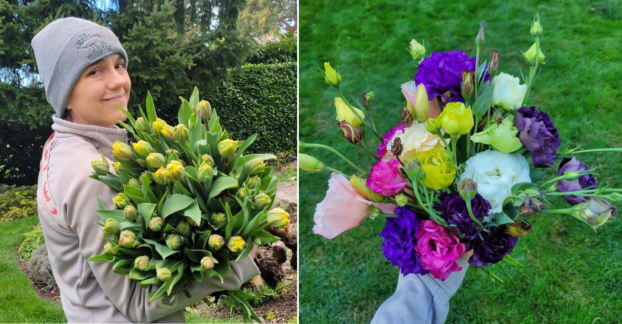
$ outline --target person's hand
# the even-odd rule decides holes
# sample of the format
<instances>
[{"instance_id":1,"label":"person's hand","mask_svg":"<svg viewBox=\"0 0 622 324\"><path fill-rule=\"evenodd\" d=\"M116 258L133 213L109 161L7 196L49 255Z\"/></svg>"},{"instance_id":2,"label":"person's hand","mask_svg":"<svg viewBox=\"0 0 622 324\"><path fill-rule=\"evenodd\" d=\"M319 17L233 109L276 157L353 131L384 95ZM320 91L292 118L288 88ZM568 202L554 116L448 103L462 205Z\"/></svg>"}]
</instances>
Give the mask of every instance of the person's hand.
<instances>
[{"instance_id":1,"label":"person's hand","mask_svg":"<svg viewBox=\"0 0 622 324\"><path fill-rule=\"evenodd\" d=\"M256 253L258 249L258 245L253 243L253 248L249 254L248 256L252 259L254 259L256 255Z\"/></svg>"}]
</instances>

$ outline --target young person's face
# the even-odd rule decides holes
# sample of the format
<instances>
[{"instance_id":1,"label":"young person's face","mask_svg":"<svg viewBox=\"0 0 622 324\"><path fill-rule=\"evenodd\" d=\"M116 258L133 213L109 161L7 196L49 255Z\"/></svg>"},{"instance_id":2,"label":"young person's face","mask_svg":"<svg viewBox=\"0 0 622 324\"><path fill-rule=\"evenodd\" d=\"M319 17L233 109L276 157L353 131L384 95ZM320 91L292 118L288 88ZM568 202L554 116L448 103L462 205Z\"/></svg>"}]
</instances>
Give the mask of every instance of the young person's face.
<instances>
[{"instance_id":1,"label":"young person's face","mask_svg":"<svg viewBox=\"0 0 622 324\"><path fill-rule=\"evenodd\" d=\"M67 110L71 113L72 121L79 124L92 125L111 128L117 121L125 121L127 118L123 112L117 108L115 103L127 110L131 87L131 83L128 72L124 69L124 60L121 55L116 53L108 56L85 69L76 83L68 99L66 106Z\"/></svg>"}]
</instances>

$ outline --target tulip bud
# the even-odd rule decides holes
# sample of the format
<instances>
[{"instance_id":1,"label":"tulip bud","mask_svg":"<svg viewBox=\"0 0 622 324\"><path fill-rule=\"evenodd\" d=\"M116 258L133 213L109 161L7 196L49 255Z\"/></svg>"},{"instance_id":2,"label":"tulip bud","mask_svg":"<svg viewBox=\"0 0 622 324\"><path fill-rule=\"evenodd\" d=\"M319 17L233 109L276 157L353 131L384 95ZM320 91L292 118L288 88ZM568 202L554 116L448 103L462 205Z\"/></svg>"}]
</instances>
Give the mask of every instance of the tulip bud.
<instances>
[{"instance_id":1,"label":"tulip bud","mask_svg":"<svg viewBox=\"0 0 622 324\"><path fill-rule=\"evenodd\" d=\"M141 184L138 180L134 178L130 178L128 181L128 185L129 185L136 188L141 189L142 189L142 185Z\"/></svg>"},{"instance_id":2,"label":"tulip bud","mask_svg":"<svg viewBox=\"0 0 622 324\"><path fill-rule=\"evenodd\" d=\"M345 121L345 120L340 122L339 121L338 125L340 129L342 137L343 137L351 143L357 145L361 142L362 138L362 133L359 128L355 127L351 124Z\"/></svg>"},{"instance_id":3,"label":"tulip bud","mask_svg":"<svg viewBox=\"0 0 622 324\"><path fill-rule=\"evenodd\" d=\"M476 45L480 46L484 44L485 40L485 26L484 21L481 21L480 28L475 40Z\"/></svg>"},{"instance_id":4,"label":"tulip bud","mask_svg":"<svg viewBox=\"0 0 622 324\"><path fill-rule=\"evenodd\" d=\"M167 139L170 141L175 141L175 139L173 135L174 131L174 128L171 126L166 125L163 129L162 129L160 133Z\"/></svg>"},{"instance_id":5,"label":"tulip bud","mask_svg":"<svg viewBox=\"0 0 622 324\"><path fill-rule=\"evenodd\" d=\"M225 242L223 237L217 234L211 234L208 240L208 244L211 249L215 251L217 251L221 249L224 246Z\"/></svg>"},{"instance_id":6,"label":"tulip bud","mask_svg":"<svg viewBox=\"0 0 622 324\"><path fill-rule=\"evenodd\" d=\"M170 249L175 250L179 250L182 244L182 238L180 235L176 234L167 234L165 240L166 244Z\"/></svg>"},{"instance_id":7,"label":"tulip bud","mask_svg":"<svg viewBox=\"0 0 622 324\"><path fill-rule=\"evenodd\" d=\"M105 175L109 174L109 163L106 161L99 160L95 160L91 162L91 164L95 172L99 175Z\"/></svg>"},{"instance_id":8,"label":"tulip bud","mask_svg":"<svg viewBox=\"0 0 622 324\"><path fill-rule=\"evenodd\" d=\"M206 179L210 179L214 176L214 171L210 165L204 162L199 168L198 171L198 179L202 184Z\"/></svg>"},{"instance_id":9,"label":"tulip bud","mask_svg":"<svg viewBox=\"0 0 622 324\"><path fill-rule=\"evenodd\" d=\"M500 61L499 55L499 51L495 50L493 50L492 52L491 50L490 67L490 74L494 76L495 74L496 76L499 70L499 59Z\"/></svg>"},{"instance_id":10,"label":"tulip bud","mask_svg":"<svg viewBox=\"0 0 622 324\"><path fill-rule=\"evenodd\" d=\"M531 64L533 64L536 57L536 44L534 43L530 48L528 51L523 53L525 59ZM542 53L541 48L538 48L538 58L539 62L543 62L546 56Z\"/></svg>"},{"instance_id":11,"label":"tulip bud","mask_svg":"<svg viewBox=\"0 0 622 324\"><path fill-rule=\"evenodd\" d=\"M208 101L204 100L201 100L198 104L196 110L197 116L203 120L206 121L210 118L212 113L212 109L211 105Z\"/></svg>"},{"instance_id":12,"label":"tulip bud","mask_svg":"<svg viewBox=\"0 0 622 324\"><path fill-rule=\"evenodd\" d=\"M114 235L119 232L120 228L120 226L118 222L116 220L112 219L107 219L105 222L105 224L102 230L105 234L110 235Z\"/></svg>"},{"instance_id":13,"label":"tulip bud","mask_svg":"<svg viewBox=\"0 0 622 324\"><path fill-rule=\"evenodd\" d=\"M160 231L163 225L163 221L161 217L152 217L149 222L149 227L152 231L156 232Z\"/></svg>"},{"instance_id":14,"label":"tulip bud","mask_svg":"<svg viewBox=\"0 0 622 324\"><path fill-rule=\"evenodd\" d=\"M396 202L397 205L401 207L405 206L408 202L408 197L402 193L399 194L395 196Z\"/></svg>"},{"instance_id":15,"label":"tulip bud","mask_svg":"<svg viewBox=\"0 0 622 324\"><path fill-rule=\"evenodd\" d=\"M138 131L144 132L147 128L146 124L143 118L141 117L140 116L137 120L136 118L135 129Z\"/></svg>"},{"instance_id":16,"label":"tulip bud","mask_svg":"<svg viewBox=\"0 0 622 324\"><path fill-rule=\"evenodd\" d=\"M477 192L477 184L472 180L468 178L464 178L459 184L459 188L460 196L464 198L462 199L467 199L471 200L472 199L476 196Z\"/></svg>"},{"instance_id":17,"label":"tulip bud","mask_svg":"<svg viewBox=\"0 0 622 324\"><path fill-rule=\"evenodd\" d=\"M129 198L126 194L122 193L118 193L117 196L113 197L113 202L118 209L123 209L130 203L130 199Z\"/></svg>"},{"instance_id":18,"label":"tulip bud","mask_svg":"<svg viewBox=\"0 0 622 324\"><path fill-rule=\"evenodd\" d=\"M182 222L179 222L176 228L179 231L183 234L183 236L187 237L190 235L190 231L191 229L189 224L185 221L180 221Z\"/></svg>"},{"instance_id":19,"label":"tulip bud","mask_svg":"<svg viewBox=\"0 0 622 324\"><path fill-rule=\"evenodd\" d=\"M214 227L219 228L226 226L227 222L227 218L225 214L223 213L213 213L210 218L211 222Z\"/></svg>"},{"instance_id":20,"label":"tulip bud","mask_svg":"<svg viewBox=\"0 0 622 324\"><path fill-rule=\"evenodd\" d=\"M262 242L260 238L257 237L253 240L254 244L258 245L262 245Z\"/></svg>"},{"instance_id":21,"label":"tulip bud","mask_svg":"<svg viewBox=\"0 0 622 324\"><path fill-rule=\"evenodd\" d=\"M171 271L167 268L161 268L157 270L157 276L158 280L162 281L166 281L170 280L172 275Z\"/></svg>"},{"instance_id":22,"label":"tulip bud","mask_svg":"<svg viewBox=\"0 0 622 324\"><path fill-rule=\"evenodd\" d=\"M403 108L401 118L402 123L407 127L410 127L414 121L413 116L410 111L408 107L410 104L408 101L407 106L406 106Z\"/></svg>"},{"instance_id":23,"label":"tulip bud","mask_svg":"<svg viewBox=\"0 0 622 324\"><path fill-rule=\"evenodd\" d=\"M248 188L252 188L252 189L261 187L261 179L260 177L255 175L255 176L248 177L245 182Z\"/></svg>"},{"instance_id":24,"label":"tulip bud","mask_svg":"<svg viewBox=\"0 0 622 324\"><path fill-rule=\"evenodd\" d=\"M374 192L373 190L366 185L367 180L363 178L360 178L355 175L352 175L349 182L351 186L357 190L360 195L364 197L364 198L373 202L380 202L384 200L383 196Z\"/></svg>"},{"instance_id":25,"label":"tulip bud","mask_svg":"<svg viewBox=\"0 0 622 324\"><path fill-rule=\"evenodd\" d=\"M167 156L172 157L176 158L175 159L179 157L180 152L174 149L167 149L165 152Z\"/></svg>"},{"instance_id":26,"label":"tulip bud","mask_svg":"<svg viewBox=\"0 0 622 324\"><path fill-rule=\"evenodd\" d=\"M532 23L531 29L530 31L532 36L536 37L537 36L542 36L542 27L539 21L539 16L540 15L536 14Z\"/></svg>"},{"instance_id":27,"label":"tulip bud","mask_svg":"<svg viewBox=\"0 0 622 324\"><path fill-rule=\"evenodd\" d=\"M168 176L171 180L178 181L179 181L183 180L185 172L185 170L181 162L177 161L174 160L169 163L166 168L166 172Z\"/></svg>"},{"instance_id":28,"label":"tulip bud","mask_svg":"<svg viewBox=\"0 0 622 324\"><path fill-rule=\"evenodd\" d=\"M299 168L302 170L309 172L319 172L326 168L326 165L312 156L306 154L300 153L299 156Z\"/></svg>"},{"instance_id":29,"label":"tulip bud","mask_svg":"<svg viewBox=\"0 0 622 324\"><path fill-rule=\"evenodd\" d=\"M170 181L168 177L166 169L163 168L165 167L160 167L153 175L155 182L161 185L167 185L169 182Z\"/></svg>"},{"instance_id":30,"label":"tulip bud","mask_svg":"<svg viewBox=\"0 0 622 324\"><path fill-rule=\"evenodd\" d=\"M153 268L154 266L152 260L147 256L140 256L135 259L134 266L134 268L139 270L142 271L147 271Z\"/></svg>"},{"instance_id":31,"label":"tulip bud","mask_svg":"<svg viewBox=\"0 0 622 324\"><path fill-rule=\"evenodd\" d=\"M118 246L114 246L110 243L106 243L104 247L105 252L111 255L116 255L118 252Z\"/></svg>"},{"instance_id":32,"label":"tulip bud","mask_svg":"<svg viewBox=\"0 0 622 324\"><path fill-rule=\"evenodd\" d=\"M124 214L125 218L132 222L136 220L137 218L137 211L136 209L133 205L129 204L124 208Z\"/></svg>"},{"instance_id":33,"label":"tulip bud","mask_svg":"<svg viewBox=\"0 0 622 324\"><path fill-rule=\"evenodd\" d=\"M113 167L117 173L118 173L121 168L123 167L121 163L119 162L114 162L113 165Z\"/></svg>"},{"instance_id":34,"label":"tulip bud","mask_svg":"<svg viewBox=\"0 0 622 324\"><path fill-rule=\"evenodd\" d=\"M203 154L202 157L203 162L208 164L208 165L213 167L215 164L213 159L211 155L207 154Z\"/></svg>"},{"instance_id":35,"label":"tulip bud","mask_svg":"<svg viewBox=\"0 0 622 324\"><path fill-rule=\"evenodd\" d=\"M240 188L236 194L236 196L242 200L244 199L245 195L245 190L244 188ZM254 189L248 189L249 193L251 196L252 199L252 194L254 193Z\"/></svg>"},{"instance_id":36,"label":"tulip bud","mask_svg":"<svg viewBox=\"0 0 622 324\"><path fill-rule=\"evenodd\" d=\"M415 115L418 121L421 123L425 122L429 113L429 103L428 99L427 90L422 82L417 88L417 98L415 103L414 111L415 109Z\"/></svg>"},{"instance_id":37,"label":"tulip bud","mask_svg":"<svg viewBox=\"0 0 622 324\"><path fill-rule=\"evenodd\" d=\"M213 269L214 265L214 263L213 259L209 256L206 256L201 259L201 264L202 270L209 270Z\"/></svg>"},{"instance_id":38,"label":"tulip bud","mask_svg":"<svg viewBox=\"0 0 622 324\"><path fill-rule=\"evenodd\" d=\"M169 125L163 120L159 118L157 118L155 122L153 124L153 130L155 134L161 134L162 130Z\"/></svg>"},{"instance_id":39,"label":"tulip bud","mask_svg":"<svg viewBox=\"0 0 622 324\"><path fill-rule=\"evenodd\" d=\"M517 221L516 223L512 223L508 224L505 225L505 232L510 235L514 237L523 237L527 235L527 232L531 232L533 227L529 224L525 222L521 221Z\"/></svg>"},{"instance_id":40,"label":"tulip bud","mask_svg":"<svg viewBox=\"0 0 622 324\"><path fill-rule=\"evenodd\" d=\"M131 147L127 144L119 141L115 141L112 147L112 152L115 158L119 161L127 161L131 159L133 155L133 153Z\"/></svg>"},{"instance_id":41,"label":"tulip bud","mask_svg":"<svg viewBox=\"0 0 622 324\"><path fill-rule=\"evenodd\" d=\"M257 209L260 210L270 206L272 202L270 198L267 194L263 193L261 193L254 197L254 204Z\"/></svg>"},{"instance_id":42,"label":"tulip bud","mask_svg":"<svg viewBox=\"0 0 622 324\"><path fill-rule=\"evenodd\" d=\"M280 208L275 208L269 211L268 211L266 220L272 227L276 228L286 226L290 223L289 218L289 214L284 210Z\"/></svg>"},{"instance_id":43,"label":"tulip bud","mask_svg":"<svg viewBox=\"0 0 622 324\"><path fill-rule=\"evenodd\" d=\"M228 249L232 252L235 253L241 253L246 247L246 243L242 237L238 236L234 236L229 239L229 240L227 244Z\"/></svg>"},{"instance_id":44,"label":"tulip bud","mask_svg":"<svg viewBox=\"0 0 622 324\"><path fill-rule=\"evenodd\" d=\"M403 150L403 146L399 137L395 137L395 138L392 143L391 147L391 151L392 153L395 157L399 157L402 154Z\"/></svg>"},{"instance_id":45,"label":"tulip bud","mask_svg":"<svg viewBox=\"0 0 622 324\"><path fill-rule=\"evenodd\" d=\"M461 94L465 100L469 99L473 93L474 89L474 72L472 71L462 71L461 88Z\"/></svg>"},{"instance_id":46,"label":"tulip bud","mask_svg":"<svg viewBox=\"0 0 622 324\"><path fill-rule=\"evenodd\" d=\"M432 134L439 135L441 134L440 130L440 126L438 125L438 121L435 119L428 119L426 122L426 130Z\"/></svg>"},{"instance_id":47,"label":"tulip bud","mask_svg":"<svg viewBox=\"0 0 622 324\"><path fill-rule=\"evenodd\" d=\"M141 140L136 143L133 143L133 146L134 150L139 157L144 158L148 156L152 151L153 153L153 147L147 142L143 140Z\"/></svg>"},{"instance_id":48,"label":"tulip bud","mask_svg":"<svg viewBox=\"0 0 622 324\"><path fill-rule=\"evenodd\" d=\"M328 62L324 62L325 72L325 79L326 83L335 87L338 87L342 79L340 74L332 68Z\"/></svg>"},{"instance_id":49,"label":"tulip bud","mask_svg":"<svg viewBox=\"0 0 622 324\"><path fill-rule=\"evenodd\" d=\"M173 132L173 136L176 141L183 143L187 141L188 141L189 135L189 131L187 127L183 124L178 124L180 125L175 126Z\"/></svg>"},{"instance_id":50,"label":"tulip bud","mask_svg":"<svg viewBox=\"0 0 622 324\"><path fill-rule=\"evenodd\" d=\"M245 167L248 171L249 174L254 174L263 172L265 169L265 165L263 159L259 158L255 158L245 163Z\"/></svg>"},{"instance_id":51,"label":"tulip bud","mask_svg":"<svg viewBox=\"0 0 622 324\"><path fill-rule=\"evenodd\" d=\"M420 44L415 40L413 38L410 43L410 52L413 59L414 60L420 60L424 58L425 58L426 51L425 46Z\"/></svg>"},{"instance_id":52,"label":"tulip bud","mask_svg":"<svg viewBox=\"0 0 622 324\"><path fill-rule=\"evenodd\" d=\"M230 139L226 139L224 140L219 142L218 145L218 150L220 154L224 159L228 159L233 157L237 149L239 142L240 141L235 141Z\"/></svg>"},{"instance_id":53,"label":"tulip bud","mask_svg":"<svg viewBox=\"0 0 622 324\"><path fill-rule=\"evenodd\" d=\"M119 246L126 248L133 248L136 243L136 236L132 231L128 230L125 230L120 233Z\"/></svg>"}]
</instances>

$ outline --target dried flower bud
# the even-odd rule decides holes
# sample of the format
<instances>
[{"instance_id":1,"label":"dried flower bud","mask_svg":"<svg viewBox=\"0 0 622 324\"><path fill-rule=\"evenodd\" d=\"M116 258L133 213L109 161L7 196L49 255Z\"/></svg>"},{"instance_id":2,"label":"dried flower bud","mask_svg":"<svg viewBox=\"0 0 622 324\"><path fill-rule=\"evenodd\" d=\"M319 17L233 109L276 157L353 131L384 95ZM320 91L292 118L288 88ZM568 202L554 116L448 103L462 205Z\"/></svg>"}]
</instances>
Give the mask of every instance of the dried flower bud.
<instances>
[{"instance_id":1,"label":"dried flower bud","mask_svg":"<svg viewBox=\"0 0 622 324\"><path fill-rule=\"evenodd\" d=\"M490 74L495 75L499 72L499 59L500 61L499 51L495 50L493 50L492 52L491 50L490 67Z\"/></svg>"},{"instance_id":2,"label":"dried flower bud","mask_svg":"<svg viewBox=\"0 0 622 324\"><path fill-rule=\"evenodd\" d=\"M461 88L461 95L466 99L470 98L473 93L474 89L474 72L472 71L462 71Z\"/></svg>"},{"instance_id":3,"label":"dried flower bud","mask_svg":"<svg viewBox=\"0 0 622 324\"><path fill-rule=\"evenodd\" d=\"M357 145L361 142L362 138L362 133L359 128L355 127L351 124L345 121L345 120L338 123L342 136L351 143Z\"/></svg>"},{"instance_id":4,"label":"dried flower bud","mask_svg":"<svg viewBox=\"0 0 622 324\"><path fill-rule=\"evenodd\" d=\"M527 235L527 233L532 231L532 226L529 224L525 222L521 221L517 221L516 223L511 223L506 225L505 228L505 232L510 235L514 237L523 237Z\"/></svg>"},{"instance_id":5,"label":"dried flower bud","mask_svg":"<svg viewBox=\"0 0 622 324\"><path fill-rule=\"evenodd\" d=\"M401 120L403 124L407 127L410 127L412 124L414 120L414 118L407 106L405 106L402 111Z\"/></svg>"},{"instance_id":6,"label":"dried flower bud","mask_svg":"<svg viewBox=\"0 0 622 324\"><path fill-rule=\"evenodd\" d=\"M395 137L395 138L392 143L391 150L393 156L398 157L402 154L403 150L403 146L399 137Z\"/></svg>"}]
</instances>

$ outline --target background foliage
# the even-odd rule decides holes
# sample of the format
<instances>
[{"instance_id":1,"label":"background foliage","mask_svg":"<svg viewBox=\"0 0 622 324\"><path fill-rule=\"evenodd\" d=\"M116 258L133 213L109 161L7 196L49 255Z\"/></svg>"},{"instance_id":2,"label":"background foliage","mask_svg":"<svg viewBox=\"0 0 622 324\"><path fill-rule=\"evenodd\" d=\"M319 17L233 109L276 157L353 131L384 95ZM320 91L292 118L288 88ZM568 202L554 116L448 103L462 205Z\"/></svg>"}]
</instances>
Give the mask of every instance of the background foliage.
<instances>
[{"instance_id":1,"label":"background foliage","mask_svg":"<svg viewBox=\"0 0 622 324\"><path fill-rule=\"evenodd\" d=\"M471 0L449 3L445 1L370 0L363 2L350 0L336 1L303 1L300 6L300 141L329 144L356 162L370 161L366 154L341 138L333 104L335 93L324 81L320 69L327 60L342 72L344 93L359 100L360 93L375 90L374 121L383 133L400 122L401 109L405 104L399 85L414 78L416 67L407 50L411 38L424 42L429 52L461 50L475 56L474 40L481 20L486 20L486 42L481 50L486 57L493 48L501 52L500 71L517 76L528 70L520 50L526 51L533 42L529 29L534 14L539 12L544 30L542 45L547 61L532 91L530 102L550 114L561 135L563 148L573 144L589 148L622 146L620 74L622 70L622 10L617 1L494 1ZM622 220L613 221L596 234L587 226L570 217L547 215L534 218L534 232L520 240L512 255L525 264L525 269L511 269L517 285L492 283L487 277L474 279L470 269L461 288L451 301L448 323L615 323L622 312L622 240ZM301 230L300 318L302 323L369 323L378 307L395 291L399 270L383 257L380 247L382 239L377 236L385 224L384 220L370 220L330 241L312 233L314 208L325 196L329 173L307 174L300 172ZM620 153L581 155L582 160L597 171L596 179L599 183L622 187ZM329 152L315 149L310 152L328 165L349 173L355 171ZM370 148L379 142L369 141ZM565 206L562 200L554 203Z\"/></svg>"}]
</instances>

